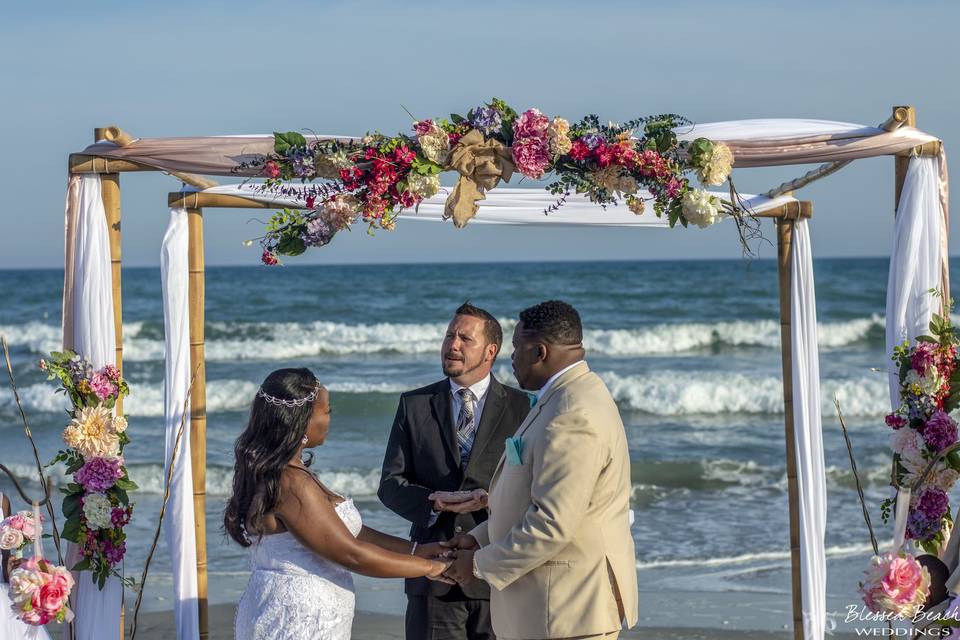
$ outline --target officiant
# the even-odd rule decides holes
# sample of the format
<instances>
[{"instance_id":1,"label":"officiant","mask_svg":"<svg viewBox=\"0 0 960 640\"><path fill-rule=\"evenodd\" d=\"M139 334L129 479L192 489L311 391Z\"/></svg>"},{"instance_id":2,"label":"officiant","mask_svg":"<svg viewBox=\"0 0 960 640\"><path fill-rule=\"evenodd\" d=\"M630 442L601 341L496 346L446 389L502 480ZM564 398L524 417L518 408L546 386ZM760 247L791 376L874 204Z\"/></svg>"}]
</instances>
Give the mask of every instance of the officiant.
<instances>
[{"instance_id":1,"label":"officiant","mask_svg":"<svg viewBox=\"0 0 960 640\"><path fill-rule=\"evenodd\" d=\"M443 541L470 530L486 519L486 493L493 473L504 450L504 441L513 435L531 408L528 394L500 383L491 373L502 344L502 327L492 314L467 302L458 308L448 326L440 350L443 379L431 385L402 394L385 453L378 495L384 505L411 523L410 538L416 543ZM405 580L405 590L408 600L405 620L406 640L491 640L495 637L490 623L489 587L480 580L463 587L419 578Z\"/></svg>"}]
</instances>

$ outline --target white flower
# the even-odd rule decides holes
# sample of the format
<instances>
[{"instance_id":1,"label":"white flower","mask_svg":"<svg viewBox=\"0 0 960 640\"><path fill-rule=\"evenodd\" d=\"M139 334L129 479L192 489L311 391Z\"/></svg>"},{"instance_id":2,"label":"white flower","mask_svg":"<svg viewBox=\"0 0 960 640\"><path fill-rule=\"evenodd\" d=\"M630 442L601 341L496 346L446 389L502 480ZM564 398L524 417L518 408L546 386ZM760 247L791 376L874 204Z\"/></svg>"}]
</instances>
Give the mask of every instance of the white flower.
<instances>
[{"instance_id":1,"label":"white flower","mask_svg":"<svg viewBox=\"0 0 960 640\"><path fill-rule=\"evenodd\" d=\"M438 193L440 188L440 181L438 175L423 175L412 172L407 176L407 191L422 198L429 198Z\"/></svg>"},{"instance_id":2,"label":"white flower","mask_svg":"<svg viewBox=\"0 0 960 640\"><path fill-rule=\"evenodd\" d=\"M913 460L920 458L922 464L921 452L924 447L924 441L922 436L917 430L907 427L892 431L889 437L889 445L893 451L902 457L907 457Z\"/></svg>"},{"instance_id":3,"label":"white flower","mask_svg":"<svg viewBox=\"0 0 960 640\"><path fill-rule=\"evenodd\" d=\"M10 596L16 605L21 606L25 603L30 601L35 591L43 585L44 577L38 572L18 569L11 573L9 582Z\"/></svg>"},{"instance_id":4,"label":"white flower","mask_svg":"<svg viewBox=\"0 0 960 640\"><path fill-rule=\"evenodd\" d=\"M450 152L450 147L449 138L446 132L442 130L439 126L433 123L429 132L418 137L421 148L425 156L430 160L438 164L443 165L447 162Z\"/></svg>"},{"instance_id":5,"label":"white flower","mask_svg":"<svg viewBox=\"0 0 960 640\"><path fill-rule=\"evenodd\" d=\"M725 182L732 168L733 160L733 155L728 146L721 143L713 143L712 150L707 156L702 159L702 163L698 170L698 177L702 184L709 186L719 185Z\"/></svg>"},{"instance_id":6,"label":"white flower","mask_svg":"<svg viewBox=\"0 0 960 640\"><path fill-rule=\"evenodd\" d=\"M119 434L124 432L128 426L128 422L124 416L115 416L113 419L113 427L115 432Z\"/></svg>"},{"instance_id":7,"label":"white flower","mask_svg":"<svg viewBox=\"0 0 960 640\"><path fill-rule=\"evenodd\" d=\"M17 549L23 544L24 540L23 532L12 527L5 527L0 532L0 549L9 550Z\"/></svg>"},{"instance_id":8,"label":"white flower","mask_svg":"<svg viewBox=\"0 0 960 640\"><path fill-rule=\"evenodd\" d=\"M715 197L702 190L691 190L683 195L681 202L683 217L689 222L695 224L701 228L706 228L717 222L721 216L719 209L719 200Z\"/></svg>"},{"instance_id":9,"label":"white flower","mask_svg":"<svg viewBox=\"0 0 960 640\"><path fill-rule=\"evenodd\" d=\"M96 493L86 495L84 499L83 511L89 527L92 529L106 529L112 527L111 516L111 505L108 498L104 494Z\"/></svg>"}]
</instances>

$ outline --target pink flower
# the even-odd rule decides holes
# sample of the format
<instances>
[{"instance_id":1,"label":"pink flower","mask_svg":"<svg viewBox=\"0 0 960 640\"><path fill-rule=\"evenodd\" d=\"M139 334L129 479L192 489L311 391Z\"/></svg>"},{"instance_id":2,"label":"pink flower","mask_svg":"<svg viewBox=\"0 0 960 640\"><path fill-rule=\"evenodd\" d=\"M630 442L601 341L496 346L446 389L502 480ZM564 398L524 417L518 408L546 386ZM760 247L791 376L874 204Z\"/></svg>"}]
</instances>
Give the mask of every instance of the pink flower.
<instances>
[{"instance_id":1,"label":"pink flower","mask_svg":"<svg viewBox=\"0 0 960 640\"><path fill-rule=\"evenodd\" d=\"M66 578L62 575L56 575L36 592L33 599L44 614L48 615L52 620L65 604L70 592L70 587L67 582Z\"/></svg>"},{"instance_id":2,"label":"pink flower","mask_svg":"<svg viewBox=\"0 0 960 640\"><path fill-rule=\"evenodd\" d=\"M886 575L881 582L884 592L897 604L909 603L913 598L922 581L922 567L915 559L899 557L891 561Z\"/></svg>"},{"instance_id":3,"label":"pink flower","mask_svg":"<svg viewBox=\"0 0 960 640\"><path fill-rule=\"evenodd\" d=\"M108 376L101 372L97 372L90 381L90 385L95 395L102 401L116 394L118 389Z\"/></svg>"},{"instance_id":4,"label":"pink flower","mask_svg":"<svg viewBox=\"0 0 960 640\"><path fill-rule=\"evenodd\" d=\"M111 381L115 382L119 382L121 377L119 369L113 365L106 365L102 371Z\"/></svg>"},{"instance_id":5,"label":"pink flower","mask_svg":"<svg viewBox=\"0 0 960 640\"><path fill-rule=\"evenodd\" d=\"M920 342L915 347L911 356L911 366L919 375L924 375L928 367L934 366L937 360L937 352L939 348L939 344L924 342Z\"/></svg>"},{"instance_id":6,"label":"pink flower","mask_svg":"<svg viewBox=\"0 0 960 640\"><path fill-rule=\"evenodd\" d=\"M23 531L26 523L26 519L23 515L19 514L15 514L10 516L4 520L7 526L20 531Z\"/></svg>"},{"instance_id":7,"label":"pink flower","mask_svg":"<svg viewBox=\"0 0 960 640\"><path fill-rule=\"evenodd\" d=\"M279 263L279 261L273 253L268 250L264 250L261 259L262 263L269 266L275 265Z\"/></svg>"},{"instance_id":8,"label":"pink flower","mask_svg":"<svg viewBox=\"0 0 960 640\"><path fill-rule=\"evenodd\" d=\"M672 176L667 182L665 186L666 192L670 198L674 198L678 196L680 191L683 186L683 182Z\"/></svg>"},{"instance_id":9,"label":"pink flower","mask_svg":"<svg viewBox=\"0 0 960 640\"><path fill-rule=\"evenodd\" d=\"M274 179L280 177L280 168L278 164L272 160L268 160L264 165L261 171L261 175L268 178Z\"/></svg>"},{"instance_id":10,"label":"pink flower","mask_svg":"<svg viewBox=\"0 0 960 640\"><path fill-rule=\"evenodd\" d=\"M515 138L546 137L550 122L549 118L537 109L529 109L521 114L514 122L513 127Z\"/></svg>"},{"instance_id":11,"label":"pink flower","mask_svg":"<svg viewBox=\"0 0 960 640\"><path fill-rule=\"evenodd\" d=\"M404 165L408 165L412 163L416 156L414 152L410 150L407 145L402 145L394 151L394 157L396 161Z\"/></svg>"},{"instance_id":12,"label":"pink flower","mask_svg":"<svg viewBox=\"0 0 960 640\"><path fill-rule=\"evenodd\" d=\"M550 163L549 143L546 138L531 137L515 141L511 151L514 164L519 172L528 177L538 179L543 176Z\"/></svg>"},{"instance_id":13,"label":"pink flower","mask_svg":"<svg viewBox=\"0 0 960 640\"><path fill-rule=\"evenodd\" d=\"M860 591L869 609L877 613L890 613L905 616L912 616L924 602L929 592L930 582L929 572L911 555L887 553L880 556L875 556L871 559L870 566L865 572L865 580L860 583Z\"/></svg>"},{"instance_id":14,"label":"pink flower","mask_svg":"<svg viewBox=\"0 0 960 640\"><path fill-rule=\"evenodd\" d=\"M413 128L414 131L418 137L426 135L433 131L435 126L431 119L425 119L414 123Z\"/></svg>"}]
</instances>

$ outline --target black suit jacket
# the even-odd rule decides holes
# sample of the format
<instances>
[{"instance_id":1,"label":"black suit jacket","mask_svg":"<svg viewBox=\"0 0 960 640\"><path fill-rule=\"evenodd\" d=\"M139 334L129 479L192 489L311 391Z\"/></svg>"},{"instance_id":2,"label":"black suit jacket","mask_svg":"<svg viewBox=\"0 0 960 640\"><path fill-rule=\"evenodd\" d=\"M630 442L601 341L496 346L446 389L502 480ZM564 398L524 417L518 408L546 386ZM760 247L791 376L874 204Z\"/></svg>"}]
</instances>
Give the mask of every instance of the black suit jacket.
<instances>
[{"instance_id":1,"label":"black suit jacket","mask_svg":"<svg viewBox=\"0 0 960 640\"><path fill-rule=\"evenodd\" d=\"M504 440L513 435L530 409L529 395L519 390L505 386L492 377L468 463L462 469L452 406L451 386L448 379L402 394L385 453L378 495L385 506L412 523L410 539L420 543L448 540L458 533L468 532L487 518L486 510L462 514L442 512L433 526L429 526L433 505L426 497L434 491L488 489L495 468L504 450ZM423 578L405 580L405 592L412 595L443 595L451 589L448 585ZM481 580L462 588L466 597L489 600L489 587Z\"/></svg>"}]
</instances>

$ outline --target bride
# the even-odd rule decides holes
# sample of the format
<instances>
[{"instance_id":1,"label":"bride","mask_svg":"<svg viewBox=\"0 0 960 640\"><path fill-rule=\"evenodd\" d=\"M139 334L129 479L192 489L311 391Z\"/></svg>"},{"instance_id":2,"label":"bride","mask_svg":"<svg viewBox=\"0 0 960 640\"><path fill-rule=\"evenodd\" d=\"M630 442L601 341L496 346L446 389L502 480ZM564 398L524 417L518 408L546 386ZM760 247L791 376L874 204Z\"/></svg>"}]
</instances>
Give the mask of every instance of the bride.
<instances>
[{"instance_id":1,"label":"bride","mask_svg":"<svg viewBox=\"0 0 960 640\"><path fill-rule=\"evenodd\" d=\"M249 422L236 442L233 492L224 515L224 530L239 544L250 549L251 576L238 605L235 621L236 640L350 640L355 601L352 572L383 578L424 577L440 581L450 562L434 559L446 551L436 543L420 546L362 525L360 514L353 501L330 490L308 469L311 459L303 450L325 443L330 427L330 408L328 392L307 368L276 370L266 378L253 401Z\"/></svg>"}]
</instances>

